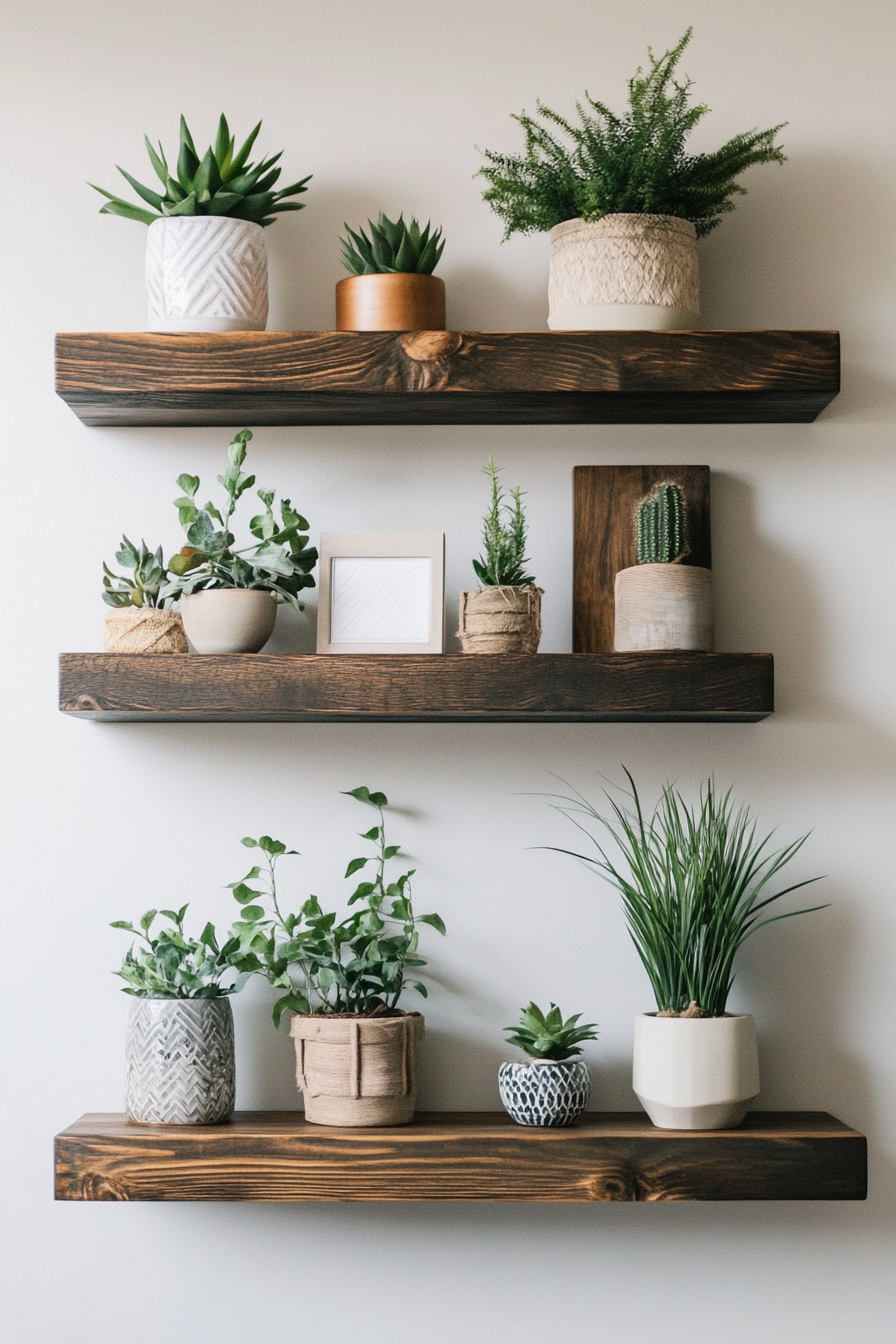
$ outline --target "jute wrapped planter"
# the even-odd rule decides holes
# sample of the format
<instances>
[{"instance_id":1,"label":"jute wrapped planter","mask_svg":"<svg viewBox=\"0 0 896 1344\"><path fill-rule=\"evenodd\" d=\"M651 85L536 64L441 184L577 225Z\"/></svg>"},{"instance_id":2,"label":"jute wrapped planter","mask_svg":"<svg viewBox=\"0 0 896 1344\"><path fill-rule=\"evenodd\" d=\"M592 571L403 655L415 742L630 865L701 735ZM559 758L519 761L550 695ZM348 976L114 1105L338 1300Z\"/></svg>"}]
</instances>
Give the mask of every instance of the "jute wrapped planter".
<instances>
[{"instance_id":1,"label":"jute wrapped planter","mask_svg":"<svg viewBox=\"0 0 896 1344\"><path fill-rule=\"evenodd\" d=\"M551 247L548 326L555 330L622 329L690 329L700 325L699 282L695 227L687 220L662 215L614 214L591 223L578 219L563 222L551 230Z\"/></svg>"},{"instance_id":2,"label":"jute wrapped planter","mask_svg":"<svg viewBox=\"0 0 896 1344\"><path fill-rule=\"evenodd\" d=\"M149 226L147 238L146 277L148 304L148 327L150 331L220 332L265 329L268 312L267 262L264 229L255 222L220 216L184 216L156 220Z\"/></svg>"},{"instance_id":3,"label":"jute wrapped planter","mask_svg":"<svg viewBox=\"0 0 896 1344\"><path fill-rule=\"evenodd\" d=\"M297 1082L304 1095L306 1121L311 1123L344 1127L368 1127L407 1124L412 1120L416 1101L417 1049L424 1032L424 1017L417 1012L394 1017L371 1018L327 1016L293 1016L290 1029L297 1051Z\"/></svg>"},{"instance_id":4,"label":"jute wrapped planter","mask_svg":"<svg viewBox=\"0 0 896 1344\"><path fill-rule=\"evenodd\" d=\"M633 1070L633 1088L653 1123L660 1128L698 1130L733 1128L740 1125L760 1089L755 1024L750 1015L685 1019L647 1013L636 1016Z\"/></svg>"},{"instance_id":5,"label":"jute wrapped planter","mask_svg":"<svg viewBox=\"0 0 896 1344\"><path fill-rule=\"evenodd\" d=\"M177 613L166 609L143 607L124 607L108 609L105 616L103 643L104 651L108 653L126 653L181 654L189 652L181 616Z\"/></svg>"},{"instance_id":6,"label":"jute wrapped planter","mask_svg":"<svg viewBox=\"0 0 896 1344\"><path fill-rule=\"evenodd\" d=\"M658 650L695 650L712 652L714 648L714 615L712 573L709 569L672 563L636 565L619 571L615 579L615 618L614 649L618 652Z\"/></svg>"},{"instance_id":7,"label":"jute wrapped planter","mask_svg":"<svg viewBox=\"0 0 896 1344\"><path fill-rule=\"evenodd\" d=\"M544 590L533 586L497 586L461 591L459 602L459 629L457 633L461 641L463 652L476 654L513 653L533 654L537 652L541 634L541 598Z\"/></svg>"}]
</instances>

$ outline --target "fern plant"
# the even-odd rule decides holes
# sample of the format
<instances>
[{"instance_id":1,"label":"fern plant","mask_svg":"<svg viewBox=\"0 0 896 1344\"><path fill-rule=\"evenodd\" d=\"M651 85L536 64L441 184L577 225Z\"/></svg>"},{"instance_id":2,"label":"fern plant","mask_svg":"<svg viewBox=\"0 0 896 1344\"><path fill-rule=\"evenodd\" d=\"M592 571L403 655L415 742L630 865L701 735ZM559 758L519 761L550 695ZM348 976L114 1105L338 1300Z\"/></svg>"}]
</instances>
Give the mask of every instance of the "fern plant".
<instances>
[{"instance_id":1,"label":"fern plant","mask_svg":"<svg viewBox=\"0 0 896 1344\"><path fill-rule=\"evenodd\" d=\"M671 483L664 483L658 485L650 496L639 504L636 517L637 543L637 564L674 563L682 559L688 552L686 507L683 494L679 486Z\"/></svg>"},{"instance_id":2,"label":"fern plant","mask_svg":"<svg viewBox=\"0 0 896 1344\"><path fill-rule=\"evenodd\" d=\"M689 27L677 45L658 59L648 47L650 67L646 74L640 66L628 86L628 110L621 116L588 95L577 105L578 125L538 102L537 116L513 115L525 134L525 153L513 155L484 150L487 163L478 171L491 185L482 195L505 224L505 239L516 233L548 231L558 224L577 217L592 222L614 212L675 216L693 222L698 238L707 235L734 206L731 196L746 193L736 180L750 165L786 161L774 138L786 123L761 131L757 129L733 137L714 153L689 155L684 148L689 135L709 110L705 104L690 105L691 79L675 80L675 71L693 32Z\"/></svg>"},{"instance_id":3,"label":"fern plant","mask_svg":"<svg viewBox=\"0 0 896 1344\"><path fill-rule=\"evenodd\" d=\"M482 586L526 586L535 584L534 577L525 573L527 536L527 528L521 500L522 493L519 485L511 489L511 505L505 502L498 478L498 469L491 454L484 470L489 477L491 485L491 505L483 521L483 535L484 555L471 563Z\"/></svg>"},{"instance_id":4,"label":"fern plant","mask_svg":"<svg viewBox=\"0 0 896 1344\"><path fill-rule=\"evenodd\" d=\"M432 232L429 221L422 231L415 217L408 226L400 215L397 222L392 222L381 211L377 223L368 220L369 238L362 227L357 233L344 224L348 237L340 240L344 265L354 275L389 273L408 273L431 274L441 257L444 247L441 237L441 227Z\"/></svg>"},{"instance_id":5,"label":"fern plant","mask_svg":"<svg viewBox=\"0 0 896 1344\"><path fill-rule=\"evenodd\" d=\"M522 1011L519 1025L504 1028L509 1043L523 1050L530 1058L551 1060L557 1062L567 1061L582 1054L581 1042L597 1038L596 1024L577 1025L582 1014L577 1014L565 1020L556 1004L552 1003L546 1015L533 1001Z\"/></svg>"}]
</instances>

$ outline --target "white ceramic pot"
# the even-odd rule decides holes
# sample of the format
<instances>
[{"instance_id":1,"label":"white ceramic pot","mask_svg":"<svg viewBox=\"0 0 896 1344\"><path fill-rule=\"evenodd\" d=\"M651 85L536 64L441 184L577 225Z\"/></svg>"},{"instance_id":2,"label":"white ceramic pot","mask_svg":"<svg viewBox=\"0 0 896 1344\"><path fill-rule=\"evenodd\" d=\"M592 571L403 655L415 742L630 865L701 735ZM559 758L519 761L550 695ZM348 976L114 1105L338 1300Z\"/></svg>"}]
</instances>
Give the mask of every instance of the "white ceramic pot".
<instances>
[{"instance_id":1,"label":"white ceramic pot","mask_svg":"<svg viewBox=\"0 0 896 1344\"><path fill-rule=\"evenodd\" d=\"M712 573L709 569L672 563L636 565L619 571L615 579L615 610L614 649L618 652L654 650L694 650L712 652L714 648L714 611Z\"/></svg>"},{"instance_id":2,"label":"white ceramic pot","mask_svg":"<svg viewBox=\"0 0 896 1344\"><path fill-rule=\"evenodd\" d=\"M205 999L139 998L133 999L126 1035L125 1109L129 1121L147 1124L214 1124L228 1119L233 1110L235 1091L234 1032L231 1005L226 996Z\"/></svg>"},{"instance_id":3,"label":"white ceramic pot","mask_svg":"<svg viewBox=\"0 0 896 1344\"><path fill-rule=\"evenodd\" d=\"M692 329L700 326L699 281L695 228L689 221L669 216L637 214L613 214L591 223L578 219L563 222L551 230L548 327L555 330L648 329Z\"/></svg>"},{"instance_id":4,"label":"white ceramic pot","mask_svg":"<svg viewBox=\"0 0 896 1344\"><path fill-rule=\"evenodd\" d=\"M274 630L277 606L275 595L268 590L215 588L205 590L180 598L180 610L186 634L195 652L202 654L259 652L267 642Z\"/></svg>"},{"instance_id":5,"label":"white ceramic pot","mask_svg":"<svg viewBox=\"0 0 896 1344\"><path fill-rule=\"evenodd\" d=\"M658 1017L654 1012L636 1016L633 1069L633 1090L655 1126L665 1129L698 1130L737 1128L760 1089L755 1025L751 1015L737 1015L715 1018L688 1018Z\"/></svg>"},{"instance_id":6,"label":"white ceramic pot","mask_svg":"<svg viewBox=\"0 0 896 1344\"><path fill-rule=\"evenodd\" d=\"M266 246L263 227L254 222L218 216L196 216L158 219L149 226L147 235L146 274L149 331L219 332L266 329L268 306Z\"/></svg>"}]
</instances>

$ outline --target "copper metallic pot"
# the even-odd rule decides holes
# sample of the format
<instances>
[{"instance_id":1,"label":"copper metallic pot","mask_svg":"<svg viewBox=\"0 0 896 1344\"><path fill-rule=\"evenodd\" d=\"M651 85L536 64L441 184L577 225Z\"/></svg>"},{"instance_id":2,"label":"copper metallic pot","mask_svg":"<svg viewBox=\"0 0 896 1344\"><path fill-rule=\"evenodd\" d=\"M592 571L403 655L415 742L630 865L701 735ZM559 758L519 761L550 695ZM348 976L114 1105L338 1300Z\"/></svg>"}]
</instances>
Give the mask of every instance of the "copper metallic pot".
<instances>
[{"instance_id":1,"label":"copper metallic pot","mask_svg":"<svg viewBox=\"0 0 896 1344\"><path fill-rule=\"evenodd\" d=\"M387 273L347 277L336 284L336 329L340 331L404 331L445 330L446 324L445 283L439 278L429 274L407 273Z\"/></svg>"}]
</instances>

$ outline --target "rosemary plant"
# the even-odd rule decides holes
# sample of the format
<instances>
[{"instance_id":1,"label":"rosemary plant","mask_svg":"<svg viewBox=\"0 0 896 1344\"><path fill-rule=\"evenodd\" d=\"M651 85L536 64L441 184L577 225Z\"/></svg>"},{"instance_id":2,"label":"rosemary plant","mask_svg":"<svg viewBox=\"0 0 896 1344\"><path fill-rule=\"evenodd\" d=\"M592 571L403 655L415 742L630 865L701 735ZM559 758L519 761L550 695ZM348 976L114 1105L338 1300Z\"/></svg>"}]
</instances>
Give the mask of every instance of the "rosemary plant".
<instances>
[{"instance_id":1,"label":"rosemary plant","mask_svg":"<svg viewBox=\"0 0 896 1344\"><path fill-rule=\"evenodd\" d=\"M491 505L483 521L483 535L484 555L472 562L475 573L484 586L525 586L534 584L534 577L525 573L526 560L527 528L521 500L521 488L517 486L511 489L512 504L505 503L493 457L490 454L485 470L491 482Z\"/></svg>"},{"instance_id":2,"label":"rosemary plant","mask_svg":"<svg viewBox=\"0 0 896 1344\"><path fill-rule=\"evenodd\" d=\"M509 1043L518 1047L533 1059L546 1059L558 1062L566 1061L581 1055L581 1042L597 1038L596 1024L577 1025L581 1014L577 1014L568 1019L564 1020L558 1007L552 1002L546 1015L533 1001L522 1011L520 1021L516 1027L504 1028Z\"/></svg>"}]
</instances>

